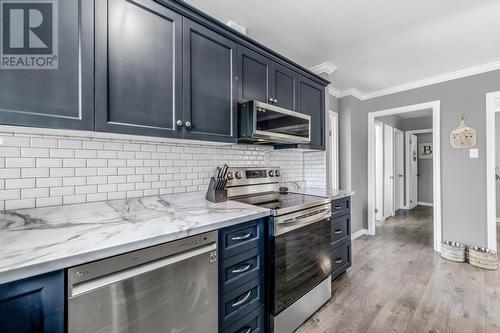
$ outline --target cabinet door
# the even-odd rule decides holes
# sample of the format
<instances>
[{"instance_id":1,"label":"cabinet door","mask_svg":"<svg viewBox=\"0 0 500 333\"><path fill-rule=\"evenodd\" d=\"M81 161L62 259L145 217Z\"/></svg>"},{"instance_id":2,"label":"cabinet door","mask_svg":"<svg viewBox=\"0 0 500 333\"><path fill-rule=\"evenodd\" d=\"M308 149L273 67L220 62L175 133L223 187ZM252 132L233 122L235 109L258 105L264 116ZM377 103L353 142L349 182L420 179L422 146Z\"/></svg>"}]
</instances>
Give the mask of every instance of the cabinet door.
<instances>
[{"instance_id":1,"label":"cabinet door","mask_svg":"<svg viewBox=\"0 0 500 333\"><path fill-rule=\"evenodd\" d=\"M47 333L64 333L64 306L65 302L64 295L64 271L54 272L35 277L0 285L0 328L0 332L5 333L28 333L32 332Z\"/></svg>"},{"instance_id":2,"label":"cabinet door","mask_svg":"<svg viewBox=\"0 0 500 333\"><path fill-rule=\"evenodd\" d=\"M272 61L269 59L261 55L242 46L238 46L238 59L239 67L238 76L239 84L238 82L239 91L238 98L240 103L243 103L249 100L256 100L268 103L267 102L271 96L271 84L270 84L272 68Z\"/></svg>"},{"instance_id":3,"label":"cabinet door","mask_svg":"<svg viewBox=\"0 0 500 333\"><path fill-rule=\"evenodd\" d=\"M185 138L192 139L226 142L236 142L236 113L237 109L236 76L234 72L236 65L236 43L200 25L185 18L183 22L183 107Z\"/></svg>"},{"instance_id":4,"label":"cabinet door","mask_svg":"<svg viewBox=\"0 0 500 333\"><path fill-rule=\"evenodd\" d=\"M303 77L299 77L299 86L298 111L307 114L311 116L311 141L305 148L321 150L325 150L325 89L323 86Z\"/></svg>"},{"instance_id":5,"label":"cabinet door","mask_svg":"<svg viewBox=\"0 0 500 333\"><path fill-rule=\"evenodd\" d=\"M44 31L52 29L56 34L42 36L43 42L38 36L25 34L21 41L24 49L20 51L11 51L18 54L27 53L26 58L46 59L48 65L48 58L58 62L50 69L22 69L3 66L0 70L0 124L6 124L41 127L89 130L94 130L94 65L93 61L94 49L94 0L83 0L79 1L57 1L57 7L42 12L42 21L48 16L53 14L53 19L47 18L46 22L52 22L52 26L48 26ZM4 17L15 10L19 13L24 13L24 18L29 16L29 4L6 3L0 3L4 10ZM43 43L44 47L33 49L29 48L32 42L31 38L36 38L34 42ZM10 58L5 49L2 62ZM39 52L50 52L50 55L34 54ZM16 36L11 34L12 39Z\"/></svg>"},{"instance_id":6,"label":"cabinet door","mask_svg":"<svg viewBox=\"0 0 500 333\"><path fill-rule=\"evenodd\" d=\"M277 100L276 105L286 109L292 110L296 110L297 98L297 87L298 75L291 70L279 64L275 63L273 67L272 76L272 97Z\"/></svg>"},{"instance_id":7,"label":"cabinet door","mask_svg":"<svg viewBox=\"0 0 500 333\"><path fill-rule=\"evenodd\" d=\"M181 47L182 20L181 16L159 4L149 0L104 0L96 3L96 129L100 131L169 137L180 137L183 131L176 125L176 121L181 119L182 78Z\"/></svg>"}]
</instances>

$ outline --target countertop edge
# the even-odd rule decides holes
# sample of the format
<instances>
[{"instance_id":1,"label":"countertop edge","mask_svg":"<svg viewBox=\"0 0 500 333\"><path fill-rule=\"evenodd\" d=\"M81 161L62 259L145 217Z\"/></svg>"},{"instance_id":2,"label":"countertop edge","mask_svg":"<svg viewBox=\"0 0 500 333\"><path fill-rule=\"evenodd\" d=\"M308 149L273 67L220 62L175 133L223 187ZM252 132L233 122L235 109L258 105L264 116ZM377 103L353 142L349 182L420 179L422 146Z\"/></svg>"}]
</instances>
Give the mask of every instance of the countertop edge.
<instances>
[{"instance_id":1,"label":"countertop edge","mask_svg":"<svg viewBox=\"0 0 500 333\"><path fill-rule=\"evenodd\" d=\"M103 249L86 252L81 254L64 256L64 258L52 260L45 262L15 268L0 272L0 285L20 280L45 274L51 272L68 268L90 262L103 259L157 245L183 238L217 230L223 228L253 220L269 216L270 211L263 211L241 216L227 220L218 221L210 224L201 226L194 229L180 231L152 237Z\"/></svg>"}]
</instances>

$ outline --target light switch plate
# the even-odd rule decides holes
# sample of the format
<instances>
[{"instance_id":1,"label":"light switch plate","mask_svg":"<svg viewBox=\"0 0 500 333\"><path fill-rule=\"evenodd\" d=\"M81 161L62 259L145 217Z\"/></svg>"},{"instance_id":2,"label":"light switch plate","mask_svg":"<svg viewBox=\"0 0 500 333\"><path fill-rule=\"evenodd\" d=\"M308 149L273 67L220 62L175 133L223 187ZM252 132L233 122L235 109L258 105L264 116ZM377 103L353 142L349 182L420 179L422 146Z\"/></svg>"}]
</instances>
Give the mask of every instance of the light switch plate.
<instances>
[{"instance_id":1,"label":"light switch plate","mask_svg":"<svg viewBox=\"0 0 500 333\"><path fill-rule=\"evenodd\" d=\"M469 150L469 157L472 159L477 159L479 156L479 152L477 148L473 148Z\"/></svg>"}]
</instances>

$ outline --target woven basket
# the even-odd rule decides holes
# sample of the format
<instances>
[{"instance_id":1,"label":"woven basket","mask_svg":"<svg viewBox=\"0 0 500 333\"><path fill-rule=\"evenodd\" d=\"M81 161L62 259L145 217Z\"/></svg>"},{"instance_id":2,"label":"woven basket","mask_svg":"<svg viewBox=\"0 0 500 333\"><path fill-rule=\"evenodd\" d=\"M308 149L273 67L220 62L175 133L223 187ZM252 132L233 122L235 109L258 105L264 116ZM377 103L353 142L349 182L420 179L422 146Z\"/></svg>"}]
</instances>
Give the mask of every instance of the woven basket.
<instances>
[{"instance_id":1,"label":"woven basket","mask_svg":"<svg viewBox=\"0 0 500 333\"><path fill-rule=\"evenodd\" d=\"M441 251L441 257L442 257L448 260L456 262L464 262L466 261L465 257L465 253L466 247L462 244L457 242L449 241L444 241L442 242Z\"/></svg>"},{"instance_id":2,"label":"woven basket","mask_svg":"<svg viewBox=\"0 0 500 333\"><path fill-rule=\"evenodd\" d=\"M497 252L492 250L479 247L470 247L468 253L469 251L469 263L474 266L485 269L490 270L496 270L498 267L498 263Z\"/></svg>"}]
</instances>

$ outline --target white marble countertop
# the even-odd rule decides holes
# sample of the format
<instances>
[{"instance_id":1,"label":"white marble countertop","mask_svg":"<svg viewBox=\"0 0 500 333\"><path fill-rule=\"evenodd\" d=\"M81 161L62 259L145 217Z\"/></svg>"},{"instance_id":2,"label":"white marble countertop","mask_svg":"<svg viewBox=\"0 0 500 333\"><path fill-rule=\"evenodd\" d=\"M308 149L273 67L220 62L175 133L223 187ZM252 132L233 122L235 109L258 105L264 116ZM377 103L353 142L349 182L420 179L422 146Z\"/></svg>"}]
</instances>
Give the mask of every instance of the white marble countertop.
<instances>
[{"instance_id":1,"label":"white marble countertop","mask_svg":"<svg viewBox=\"0 0 500 333\"><path fill-rule=\"evenodd\" d=\"M269 215L269 209L253 206L232 201L216 204L206 201L202 192L121 200L0 212L0 284L88 262L201 233L210 231Z\"/></svg>"},{"instance_id":2,"label":"white marble countertop","mask_svg":"<svg viewBox=\"0 0 500 333\"><path fill-rule=\"evenodd\" d=\"M314 187L308 187L302 182L290 182L288 183L284 183L280 186L285 186L289 188L289 192L325 197L329 197L333 200L339 199L350 196L354 196L355 192L351 190L333 189Z\"/></svg>"}]
</instances>

